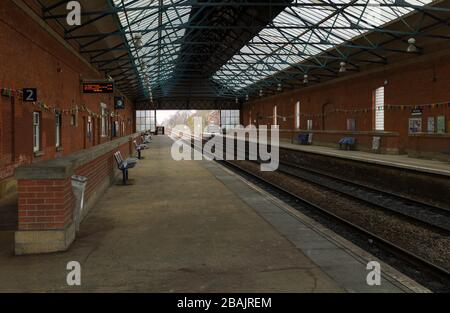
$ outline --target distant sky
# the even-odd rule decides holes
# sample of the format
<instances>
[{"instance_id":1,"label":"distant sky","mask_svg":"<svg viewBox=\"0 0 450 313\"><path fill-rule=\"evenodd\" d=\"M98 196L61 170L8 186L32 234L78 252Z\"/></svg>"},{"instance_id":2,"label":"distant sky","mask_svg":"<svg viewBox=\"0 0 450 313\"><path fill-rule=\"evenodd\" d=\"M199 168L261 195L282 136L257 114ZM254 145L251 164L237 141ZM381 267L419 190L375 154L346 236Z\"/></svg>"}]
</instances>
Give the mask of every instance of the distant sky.
<instances>
[{"instance_id":1,"label":"distant sky","mask_svg":"<svg viewBox=\"0 0 450 313\"><path fill-rule=\"evenodd\" d=\"M168 119L177 113L180 110L157 110L156 112L156 116L157 124L160 125L161 125L162 122ZM191 110L192 113L194 113L197 111L195 110Z\"/></svg>"}]
</instances>

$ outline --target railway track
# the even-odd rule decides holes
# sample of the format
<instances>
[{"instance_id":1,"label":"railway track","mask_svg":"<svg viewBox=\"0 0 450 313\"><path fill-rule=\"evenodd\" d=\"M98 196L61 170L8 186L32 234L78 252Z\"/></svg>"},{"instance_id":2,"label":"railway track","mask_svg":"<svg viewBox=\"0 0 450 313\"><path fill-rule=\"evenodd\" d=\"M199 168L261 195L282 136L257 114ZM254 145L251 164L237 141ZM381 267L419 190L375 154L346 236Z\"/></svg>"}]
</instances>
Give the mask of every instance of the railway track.
<instances>
[{"instance_id":1,"label":"railway track","mask_svg":"<svg viewBox=\"0 0 450 313\"><path fill-rule=\"evenodd\" d=\"M355 199L397 214L418 222L438 228L450 235L450 211L425 203L410 199L385 191L372 188L358 184L336 177L332 175L296 165L288 164L281 161L278 171L295 178L301 179L308 182Z\"/></svg>"},{"instance_id":2,"label":"railway track","mask_svg":"<svg viewBox=\"0 0 450 313\"><path fill-rule=\"evenodd\" d=\"M281 162L278 171L283 174L296 179L300 179L307 182L351 198L377 208L388 211L408 220L428 227L437 229L439 233L450 234L450 212L444 209L409 199L387 192L359 185L333 176L296 165L288 164ZM231 161L217 161L229 168L267 190L285 202L298 204L311 211L316 211L365 237L382 249L392 254L422 272L429 274L450 289L450 270L434 263L419 255L400 246L354 223L350 220L336 214L328 209L306 200L298 195L284 188L278 184L242 167ZM200 149L195 144L191 141L193 148ZM238 161L245 162L258 163L258 161Z\"/></svg>"},{"instance_id":3,"label":"railway track","mask_svg":"<svg viewBox=\"0 0 450 313\"><path fill-rule=\"evenodd\" d=\"M450 288L450 270L435 264L412 252L407 250L392 242L356 224L351 221L339 216L327 209L304 199L290 191L269 180L265 179L233 162L227 161L217 161L225 166L233 170L238 174L264 188L285 202L291 203L299 204L301 207L316 211L342 224L361 235L365 237L373 243L423 272L433 276L437 280L444 284Z\"/></svg>"}]
</instances>

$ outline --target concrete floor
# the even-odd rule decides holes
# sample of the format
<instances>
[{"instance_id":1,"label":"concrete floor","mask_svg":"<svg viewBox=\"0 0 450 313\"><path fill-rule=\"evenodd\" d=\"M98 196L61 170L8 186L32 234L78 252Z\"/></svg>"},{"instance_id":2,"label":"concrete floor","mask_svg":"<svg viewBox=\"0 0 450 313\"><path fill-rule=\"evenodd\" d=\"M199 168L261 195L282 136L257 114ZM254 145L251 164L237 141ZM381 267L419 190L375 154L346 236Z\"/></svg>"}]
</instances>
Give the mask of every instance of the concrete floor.
<instances>
[{"instance_id":1,"label":"concrete floor","mask_svg":"<svg viewBox=\"0 0 450 313\"><path fill-rule=\"evenodd\" d=\"M0 291L27 291L164 292L339 292L343 290L333 280L272 226L257 214L250 206L240 199L205 167L206 161L173 161L168 154L172 140L166 137L155 137L150 149L143 152L145 157L134 170L130 170L130 178L134 179L134 186L112 186L82 223L80 233L69 251L56 254L15 257L12 253L13 232L0 231ZM70 261L79 261L82 268L82 285L78 287L66 286L66 264Z\"/></svg>"}]
</instances>

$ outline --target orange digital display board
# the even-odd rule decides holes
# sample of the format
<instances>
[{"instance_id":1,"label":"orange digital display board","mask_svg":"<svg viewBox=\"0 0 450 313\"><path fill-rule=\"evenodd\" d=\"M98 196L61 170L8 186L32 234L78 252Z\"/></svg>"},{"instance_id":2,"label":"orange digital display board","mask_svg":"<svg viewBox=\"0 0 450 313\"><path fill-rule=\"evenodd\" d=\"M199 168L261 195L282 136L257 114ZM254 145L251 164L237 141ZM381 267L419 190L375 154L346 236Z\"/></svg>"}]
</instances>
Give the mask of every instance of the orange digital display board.
<instances>
[{"instance_id":1,"label":"orange digital display board","mask_svg":"<svg viewBox=\"0 0 450 313\"><path fill-rule=\"evenodd\" d=\"M113 93L114 91L114 86L113 82L83 82L82 89L83 87L83 93Z\"/></svg>"}]
</instances>

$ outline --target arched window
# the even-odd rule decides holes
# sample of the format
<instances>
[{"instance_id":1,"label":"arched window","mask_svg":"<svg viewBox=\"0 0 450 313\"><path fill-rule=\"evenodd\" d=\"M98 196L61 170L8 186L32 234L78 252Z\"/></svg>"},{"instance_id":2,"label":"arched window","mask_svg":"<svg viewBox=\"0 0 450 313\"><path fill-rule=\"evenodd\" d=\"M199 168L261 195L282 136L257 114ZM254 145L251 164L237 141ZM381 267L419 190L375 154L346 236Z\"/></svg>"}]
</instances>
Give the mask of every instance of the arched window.
<instances>
[{"instance_id":1,"label":"arched window","mask_svg":"<svg viewBox=\"0 0 450 313\"><path fill-rule=\"evenodd\" d=\"M298 101L296 102L295 111L295 128L298 129L300 128L300 101Z\"/></svg>"}]
</instances>

